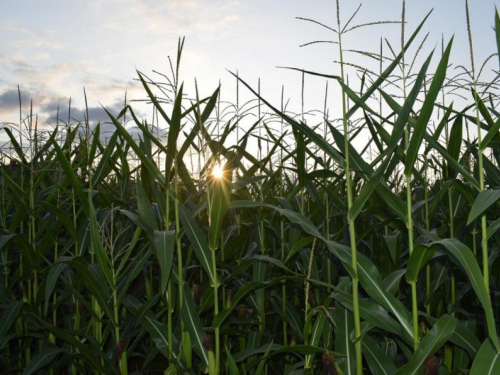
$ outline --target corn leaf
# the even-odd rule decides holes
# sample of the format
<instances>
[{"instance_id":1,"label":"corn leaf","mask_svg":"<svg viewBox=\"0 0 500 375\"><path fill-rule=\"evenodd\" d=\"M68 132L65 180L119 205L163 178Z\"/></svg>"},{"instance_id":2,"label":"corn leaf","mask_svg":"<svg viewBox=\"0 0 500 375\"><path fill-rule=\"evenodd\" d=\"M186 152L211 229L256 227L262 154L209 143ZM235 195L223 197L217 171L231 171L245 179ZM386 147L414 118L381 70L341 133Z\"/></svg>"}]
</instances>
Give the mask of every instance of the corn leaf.
<instances>
[{"instance_id":1,"label":"corn leaf","mask_svg":"<svg viewBox=\"0 0 500 375\"><path fill-rule=\"evenodd\" d=\"M469 375L492 375L500 373L500 353L492 344L488 339L484 341L475 357Z\"/></svg>"},{"instance_id":2,"label":"corn leaf","mask_svg":"<svg viewBox=\"0 0 500 375\"><path fill-rule=\"evenodd\" d=\"M182 319L186 328L190 335L194 350L206 365L208 365L208 354L207 349L203 345L203 339L205 335L200 319L196 311L196 307L193 299L191 291L187 285L184 285L182 312Z\"/></svg>"},{"instance_id":3,"label":"corn leaf","mask_svg":"<svg viewBox=\"0 0 500 375\"><path fill-rule=\"evenodd\" d=\"M435 244L440 244L457 260L462 268L466 273L472 286L484 310L489 336L495 347L500 349L498 338L496 334L496 329L492 306L488 293L484 284L483 278L478 264L476 258L468 247L456 239L445 239L432 243Z\"/></svg>"},{"instance_id":4,"label":"corn leaf","mask_svg":"<svg viewBox=\"0 0 500 375\"><path fill-rule=\"evenodd\" d=\"M467 226L474 220L478 217L482 215L489 207L496 203L500 202L500 189L498 190L487 190L483 191L478 195L473 204L467 220Z\"/></svg>"},{"instance_id":5,"label":"corn leaf","mask_svg":"<svg viewBox=\"0 0 500 375\"><path fill-rule=\"evenodd\" d=\"M434 325L430 331L425 336L420 343L418 347L408 363L400 368L394 375L412 375L420 373L422 370L428 357L437 352L450 338L454 332L457 324L457 320L448 315L443 315Z\"/></svg>"},{"instance_id":6,"label":"corn leaf","mask_svg":"<svg viewBox=\"0 0 500 375\"><path fill-rule=\"evenodd\" d=\"M182 205L179 205L179 213L183 228L192 245L199 262L207 274L212 285L215 283L215 275L213 274L212 263L212 257L215 256L214 252L210 251L208 243L200 228Z\"/></svg>"},{"instance_id":7,"label":"corn leaf","mask_svg":"<svg viewBox=\"0 0 500 375\"><path fill-rule=\"evenodd\" d=\"M405 165L405 175L410 175L415 162L425 134L427 131L427 126L433 111L435 102L440 92L446 76L446 72L447 68L453 40L453 37L448 44L438 65L428 92L424 100L420 113L414 126L414 132L409 144L407 153L407 157Z\"/></svg>"}]
</instances>

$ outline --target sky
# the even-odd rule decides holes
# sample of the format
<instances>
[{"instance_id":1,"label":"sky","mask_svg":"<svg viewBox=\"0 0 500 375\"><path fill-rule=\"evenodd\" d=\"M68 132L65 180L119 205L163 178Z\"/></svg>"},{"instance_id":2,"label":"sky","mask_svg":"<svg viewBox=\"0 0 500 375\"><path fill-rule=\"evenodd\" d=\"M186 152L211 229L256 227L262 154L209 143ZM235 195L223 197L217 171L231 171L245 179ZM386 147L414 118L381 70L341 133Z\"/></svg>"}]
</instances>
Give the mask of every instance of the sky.
<instances>
[{"instance_id":1,"label":"sky","mask_svg":"<svg viewBox=\"0 0 500 375\"><path fill-rule=\"evenodd\" d=\"M331 74L339 74L338 47L333 44L316 44L305 47L299 45L318 40L335 40L336 34L314 23L300 20L295 17L308 18L336 28L336 0L161 0L1 0L0 7L0 124L19 123L19 85L23 107L23 116L27 115L31 99L40 125L54 124L58 106L61 118L65 118L70 97L72 118L83 119L84 104L83 87L87 94L90 117L93 122L108 120L101 106L116 114L122 109L126 92L128 100L147 97L137 78L136 69L153 78L162 79L152 71L169 74L168 56L175 57L179 37L186 37L179 78L193 96L196 77L202 97L211 94L221 81L221 95L224 100L235 103L236 81L229 71L238 72L240 77L255 88L260 78L262 95L278 107L282 85L291 108L299 108L301 103L301 74L276 67L288 66ZM406 0L406 39L430 10L434 9L413 49L413 54L425 35L430 33L421 54L423 59L433 48L440 52L442 38L447 42L454 34L455 38L451 61L469 67L470 63L465 16L465 0ZM500 4L497 0L470 0L470 5L475 58L477 66L495 50L494 23L494 8ZM344 49L360 50L378 53L381 38L385 37L398 53L401 38L399 24L386 24L356 29L344 35ZM401 0L365 0L351 25L380 21L401 21ZM306 110L323 109L325 80L308 77L305 82L304 103ZM359 6L360 2L340 0L341 19L345 22ZM373 66L373 62L353 52L346 52L346 60L354 64ZM138 113L150 122L152 110L140 103L135 103ZM240 104L254 97L248 91L240 87ZM497 60L491 66L498 70ZM386 43L384 53L390 55ZM335 102L334 91L330 99ZM5 136L0 130L0 139Z\"/></svg>"}]
</instances>

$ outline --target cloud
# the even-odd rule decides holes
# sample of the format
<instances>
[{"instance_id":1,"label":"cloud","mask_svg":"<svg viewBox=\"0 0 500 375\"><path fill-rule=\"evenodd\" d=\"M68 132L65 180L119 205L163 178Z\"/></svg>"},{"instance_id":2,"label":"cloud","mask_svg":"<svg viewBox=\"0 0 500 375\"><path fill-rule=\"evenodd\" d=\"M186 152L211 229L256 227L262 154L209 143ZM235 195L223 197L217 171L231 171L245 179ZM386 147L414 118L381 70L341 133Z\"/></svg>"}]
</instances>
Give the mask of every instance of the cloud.
<instances>
[{"instance_id":1,"label":"cloud","mask_svg":"<svg viewBox=\"0 0 500 375\"><path fill-rule=\"evenodd\" d=\"M208 2L196 0L172 0L164 2L137 0L113 0L119 4L119 8L127 9L127 12L118 13L114 19L102 25L103 29L118 31L131 35L146 35L150 38L152 36L182 35L200 32L206 33L226 28L240 20L240 16L237 11L239 2L235 1L219 2L221 1Z\"/></svg>"},{"instance_id":2,"label":"cloud","mask_svg":"<svg viewBox=\"0 0 500 375\"><path fill-rule=\"evenodd\" d=\"M5 22L1 25L0 30L4 33L8 33L12 35L14 44L27 48L25 47L47 48L57 50L65 49L66 45L57 40L49 30L43 29L31 30L25 27L20 27L10 22Z\"/></svg>"},{"instance_id":3,"label":"cloud","mask_svg":"<svg viewBox=\"0 0 500 375\"><path fill-rule=\"evenodd\" d=\"M19 107L19 95L18 91L14 90L8 90L1 94L0 95L0 111L7 110L11 110L14 108ZM29 100L29 98L26 93L21 93L21 100L24 101Z\"/></svg>"},{"instance_id":4,"label":"cloud","mask_svg":"<svg viewBox=\"0 0 500 375\"><path fill-rule=\"evenodd\" d=\"M0 56L0 114L0 122L19 122L17 84L21 86L24 116L28 111L29 100L33 99L34 109L39 115L39 123L55 124L58 105L60 109L59 118L67 122L69 97L73 97L71 117L81 122L84 118L83 86L88 98L90 120L95 123L109 120L98 103L106 105L116 115L123 106L123 99L126 92L129 100L146 98L146 94L140 83L136 82L135 66L146 72L150 69L169 71L167 55L175 53L178 36L191 34L203 43L203 47L192 53L193 61L183 58L181 79L191 76L190 66L196 66L201 57L207 55L206 47L222 33L236 26L242 6L234 0L171 0L164 2L149 0L93 0L90 5L80 1L82 13L78 13L70 28L66 27L67 17L59 23L45 23L36 28L30 24L17 23L11 19L0 25L0 32L7 37L0 43L3 47ZM145 118L150 119L152 110L142 103L136 103L132 106L140 113L146 113ZM80 18L86 16L85 22Z\"/></svg>"},{"instance_id":5,"label":"cloud","mask_svg":"<svg viewBox=\"0 0 500 375\"><path fill-rule=\"evenodd\" d=\"M54 125L57 123L57 114L59 117L59 121L65 124L70 116L71 122L84 122L87 116L87 110L83 107L76 107L73 105L69 108L69 99L65 98L59 98L51 100L43 105L40 109L40 112L46 116L48 122ZM91 124L94 125L100 123L110 122L110 118L101 106L90 106L88 109L88 114ZM123 102L115 102L110 105L106 105L105 108L116 117L123 108Z\"/></svg>"},{"instance_id":6,"label":"cloud","mask_svg":"<svg viewBox=\"0 0 500 375\"><path fill-rule=\"evenodd\" d=\"M25 108L30 105L31 100L34 99L34 101L43 101L45 98L37 93L31 93L21 90L20 95L18 90L14 89L10 89L0 94L0 113L9 112L20 109L19 108L20 103L19 100L21 97L21 105Z\"/></svg>"},{"instance_id":7,"label":"cloud","mask_svg":"<svg viewBox=\"0 0 500 375\"><path fill-rule=\"evenodd\" d=\"M0 52L0 65L1 65L5 68L12 70L17 69L30 68L33 66L27 62L27 60L24 55L19 53L7 56L8 55L2 54Z\"/></svg>"}]
</instances>

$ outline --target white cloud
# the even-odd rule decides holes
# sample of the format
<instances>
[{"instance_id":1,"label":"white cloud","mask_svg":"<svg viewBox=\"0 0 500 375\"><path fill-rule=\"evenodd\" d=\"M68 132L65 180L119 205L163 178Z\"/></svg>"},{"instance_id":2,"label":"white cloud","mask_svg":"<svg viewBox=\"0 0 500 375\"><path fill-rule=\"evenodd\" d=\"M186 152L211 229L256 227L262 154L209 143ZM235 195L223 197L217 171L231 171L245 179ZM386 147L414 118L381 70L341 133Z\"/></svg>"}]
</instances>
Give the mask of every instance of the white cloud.
<instances>
[{"instance_id":1,"label":"white cloud","mask_svg":"<svg viewBox=\"0 0 500 375\"><path fill-rule=\"evenodd\" d=\"M13 90L20 84L22 92L31 99L43 118L50 117L46 111L55 100L63 106L71 95L76 108L83 108L83 87L85 87L90 107L97 108L99 104L115 106L115 103L122 103L126 92L129 100L145 98L145 92L140 84L133 80L136 76L134 63L141 70L157 69L169 74L167 55L175 56L178 37L184 35L196 36L195 44L206 39L217 40L217 34L235 28L240 18L241 7L238 1L170 0L161 2L149 0L92 0L87 3L81 2L78 6L84 5L85 16L77 16L68 29L67 16L61 13L60 22L43 22L43 14L38 15L44 26L40 28L21 25L12 19L0 24L0 32L10 36L0 42L0 75L3 79L0 83L0 96ZM192 46L188 36L189 55L196 55L194 59L184 59L181 73L191 74L203 56L207 56L208 43L201 49ZM13 106L0 106L0 122L18 118ZM51 13L51 9L46 9L45 18ZM65 7L62 11L67 12L69 8Z\"/></svg>"},{"instance_id":2,"label":"white cloud","mask_svg":"<svg viewBox=\"0 0 500 375\"><path fill-rule=\"evenodd\" d=\"M164 2L137 0L113 0L118 3L120 8L126 9L126 12L120 12L116 14L112 21L106 22L102 27L108 30L122 31L128 34L147 34L149 37L174 33L180 35L196 32L203 32L212 31L227 27L241 18L238 13L238 2L234 1L224 2L211 2L195 0L176 0Z\"/></svg>"},{"instance_id":3,"label":"white cloud","mask_svg":"<svg viewBox=\"0 0 500 375\"><path fill-rule=\"evenodd\" d=\"M40 48L47 48L56 50L60 50L66 48L66 45L55 38L53 32L48 28L40 30L31 30L25 27L21 27L8 21L4 23L0 26L0 30L4 33L12 34L12 43L23 48L23 49L31 47Z\"/></svg>"}]
</instances>

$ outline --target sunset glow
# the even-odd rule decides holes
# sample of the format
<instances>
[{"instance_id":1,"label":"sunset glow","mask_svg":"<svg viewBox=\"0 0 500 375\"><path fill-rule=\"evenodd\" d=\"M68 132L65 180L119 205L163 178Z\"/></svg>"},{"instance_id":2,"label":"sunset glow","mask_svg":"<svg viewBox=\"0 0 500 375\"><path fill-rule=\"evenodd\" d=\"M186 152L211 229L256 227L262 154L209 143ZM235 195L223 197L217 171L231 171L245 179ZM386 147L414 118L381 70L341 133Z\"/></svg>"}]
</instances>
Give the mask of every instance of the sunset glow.
<instances>
[{"instance_id":1,"label":"sunset glow","mask_svg":"<svg viewBox=\"0 0 500 375\"><path fill-rule=\"evenodd\" d=\"M224 174L223 166L216 164L213 169L212 172L212 176L217 179L219 179L223 178Z\"/></svg>"}]
</instances>

